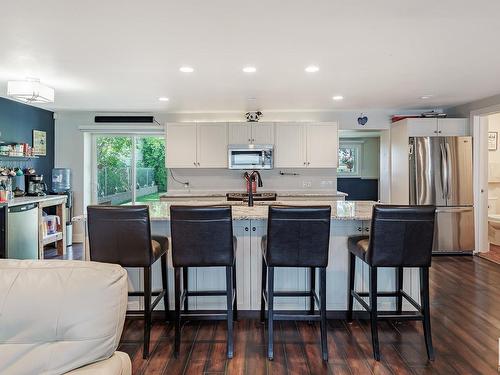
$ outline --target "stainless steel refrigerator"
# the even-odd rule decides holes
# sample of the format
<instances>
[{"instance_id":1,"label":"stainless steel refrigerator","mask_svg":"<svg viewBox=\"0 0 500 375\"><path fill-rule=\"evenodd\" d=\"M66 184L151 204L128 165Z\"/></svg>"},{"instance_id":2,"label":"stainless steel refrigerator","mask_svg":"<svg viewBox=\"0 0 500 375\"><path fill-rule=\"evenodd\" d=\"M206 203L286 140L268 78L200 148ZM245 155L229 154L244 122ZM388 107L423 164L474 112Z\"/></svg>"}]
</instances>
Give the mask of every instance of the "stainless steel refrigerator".
<instances>
[{"instance_id":1,"label":"stainless steel refrigerator","mask_svg":"<svg viewBox=\"0 0 500 375\"><path fill-rule=\"evenodd\" d=\"M410 187L410 204L421 205L436 205L436 229L434 245L434 253L471 253L474 249L474 227L472 153L472 137L413 137L409 139Z\"/></svg>"}]
</instances>

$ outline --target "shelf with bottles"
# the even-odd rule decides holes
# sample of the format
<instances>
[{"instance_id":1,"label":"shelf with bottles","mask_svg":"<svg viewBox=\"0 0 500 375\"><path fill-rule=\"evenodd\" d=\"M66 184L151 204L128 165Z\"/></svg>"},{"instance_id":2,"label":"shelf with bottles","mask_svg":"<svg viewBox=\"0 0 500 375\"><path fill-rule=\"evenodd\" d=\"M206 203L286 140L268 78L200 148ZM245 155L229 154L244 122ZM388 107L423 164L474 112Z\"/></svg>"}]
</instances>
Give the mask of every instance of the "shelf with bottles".
<instances>
[{"instance_id":1,"label":"shelf with bottles","mask_svg":"<svg viewBox=\"0 0 500 375\"><path fill-rule=\"evenodd\" d=\"M11 154L0 152L0 160L6 159L7 160L16 159L25 160L36 159L40 157L38 156L29 155L21 154Z\"/></svg>"},{"instance_id":2,"label":"shelf with bottles","mask_svg":"<svg viewBox=\"0 0 500 375\"><path fill-rule=\"evenodd\" d=\"M30 144L26 143L4 142L0 142L0 159L10 158L19 159L19 158L26 159L38 158L38 156L34 154L34 150Z\"/></svg>"}]
</instances>

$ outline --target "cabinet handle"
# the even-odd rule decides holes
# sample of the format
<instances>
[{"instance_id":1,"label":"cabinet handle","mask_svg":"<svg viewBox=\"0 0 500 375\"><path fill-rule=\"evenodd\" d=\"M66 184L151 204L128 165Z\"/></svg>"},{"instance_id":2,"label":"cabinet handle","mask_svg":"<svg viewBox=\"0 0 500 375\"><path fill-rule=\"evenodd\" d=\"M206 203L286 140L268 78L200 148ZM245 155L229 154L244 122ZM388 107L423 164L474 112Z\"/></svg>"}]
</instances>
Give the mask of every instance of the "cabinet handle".
<instances>
[{"instance_id":1,"label":"cabinet handle","mask_svg":"<svg viewBox=\"0 0 500 375\"><path fill-rule=\"evenodd\" d=\"M363 228L359 227L357 228L358 232L361 232L363 230L361 229Z\"/></svg>"},{"instance_id":2,"label":"cabinet handle","mask_svg":"<svg viewBox=\"0 0 500 375\"><path fill-rule=\"evenodd\" d=\"M256 227L252 227L252 231L256 231Z\"/></svg>"},{"instance_id":3,"label":"cabinet handle","mask_svg":"<svg viewBox=\"0 0 500 375\"><path fill-rule=\"evenodd\" d=\"M308 163L304 162L304 166L305 165Z\"/></svg>"},{"instance_id":4,"label":"cabinet handle","mask_svg":"<svg viewBox=\"0 0 500 375\"><path fill-rule=\"evenodd\" d=\"M438 133L442 133L442 131L438 131Z\"/></svg>"},{"instance_id":5,"label":"cabinet handle","mask_svg":"<svg viewBox=\"0 0 500 375\"><path fill-rule=\"evenodd\" d=\"M368 227L366 227L364 228L365 232L370 232L370 228Z\"/></svg>"},{"instance_id":6,"label":"cabinet handle","mask_svg":"<svg viewBox=\"0 0 500 375\"><path fill-rule=\"evenodd\" d=\"M194 162L192 163L196 166L197 165L196 162Z\"/></svg>"},{"instance_id":7,"label":"cabinet handle","mask_svg":"<svg viewBox=\"0 0 500 375\"><path fill-rule=\"evenodd\" d=\"M310 162L307 162L307 165L310 165Z\"/></svg>"},{"instance_id":8,"label":"cabinet handle","mask_svg":"<svg viewBox=\"0 0 500 375\"><path fill-rule=\"evenodd\" d=\"M200 163L198 161L197 165L200 166Z\"/></svg>"},{"instance_id":9,"label":"cabinet handle","mask_svg":"<svg viewBox=\"0 0 500 375\"><path fill-rule=\"evenodd\" d=\"M253 141L249 138L248 141L249 142Z\"/></svg>"},{"instance_id":10,"label":"cabinet handle","mask_svg":"<svg viewBox=\"0 0 500 375\"><path fill-rule=\"evenodd\" d=\"M249 231L249 228L247 227L245 227L245 231Z\"/></svg>"},{"instance_id":11,"label":"cabinet handle","mask_svg":"<svg viewBox=\"0 0 500 375\"><path fill-rule=\"evenodd\" d=\"M252 138L252 142L255 142L255 139Z\"/></svg>"}]
</instances>

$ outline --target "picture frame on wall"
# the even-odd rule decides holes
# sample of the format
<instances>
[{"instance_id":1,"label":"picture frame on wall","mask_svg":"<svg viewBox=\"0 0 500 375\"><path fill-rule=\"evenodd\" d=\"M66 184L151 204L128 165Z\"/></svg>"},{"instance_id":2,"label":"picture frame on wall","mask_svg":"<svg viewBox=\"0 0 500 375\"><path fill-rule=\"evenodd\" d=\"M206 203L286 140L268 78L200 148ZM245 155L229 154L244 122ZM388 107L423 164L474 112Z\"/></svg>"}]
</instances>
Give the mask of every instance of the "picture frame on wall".
<instances>
[{"instance_id":1,"label":"picture frame on wall","mask_svg":"<svg viewBox=\"0 0 500 375\"><path fill-rule=\"evenodd\" d=\"M36 156L46 156L47 149L46 142L46 132L44 131L37 130L33 130L33 155Z\"/></svg>"},{"instance_id":2,"label":"picture frame on wall","mask_svg":"<svg viewBox=\"0 0 500 375\"><path fill-rule=\"evenodd\" d=\"M488 132L488 150L491 151L496 151L498 147L498 132Z\"/></svg>"}]
</instances>

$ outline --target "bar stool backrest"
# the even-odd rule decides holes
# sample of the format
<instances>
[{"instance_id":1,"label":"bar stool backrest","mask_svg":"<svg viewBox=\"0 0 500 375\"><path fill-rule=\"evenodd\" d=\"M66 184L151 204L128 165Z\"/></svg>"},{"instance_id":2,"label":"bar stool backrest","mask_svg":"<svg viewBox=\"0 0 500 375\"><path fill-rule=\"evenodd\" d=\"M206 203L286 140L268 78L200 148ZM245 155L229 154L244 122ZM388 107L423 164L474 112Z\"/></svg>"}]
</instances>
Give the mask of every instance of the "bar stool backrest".
<instances>
[{"instance_id":1,"label":"bar stool backrest","mask_svg":"<svg viewBox=\"0 0 500 375\"><path fill-rule=\"evenodd\" d=\"M170 207L170 216L172 247L172 258L174 267L231 266L234 261L232 215L230 206L190 206L174 205Z\"/></svg>"},{"instance_id":2,"label":"bar stool backrest","mask_svg":"<svg viewBox=\"0 0 500 375\"><path fill-rule=\"evenodd\" d=\"M435 206L406 206L384 205L374 205L373 210L371 228L370 241L367 252L367 263L373 266L388 267L429 267L431 263L431 255L433 246L435 215Z\"/></svg>"},{"instance_id":3,"label":"bar stool backrest","mask_svg":"<svg viewBox=\"0 0 500 375\"><path fill-rule=\"evenodd\" d=\"M267 239L266 260L268 266L288 267L326 267L328 264L328 255L330 234L331 206L269 206Z\"/></svg>"},{"instance_id":4,"label":"bar stool backrest","mask_svg":"<svg viewBox=\"0 0 500 375\"><path fill-rule=\"evenodd\" d=\"M149 209L147 205L127 206L96 206L87 206L88 235L89 237L90 259L94 261L119 264L124 267L147 267L151 265L152 254L151 235Z\"/></svg>"}]
</instances>

